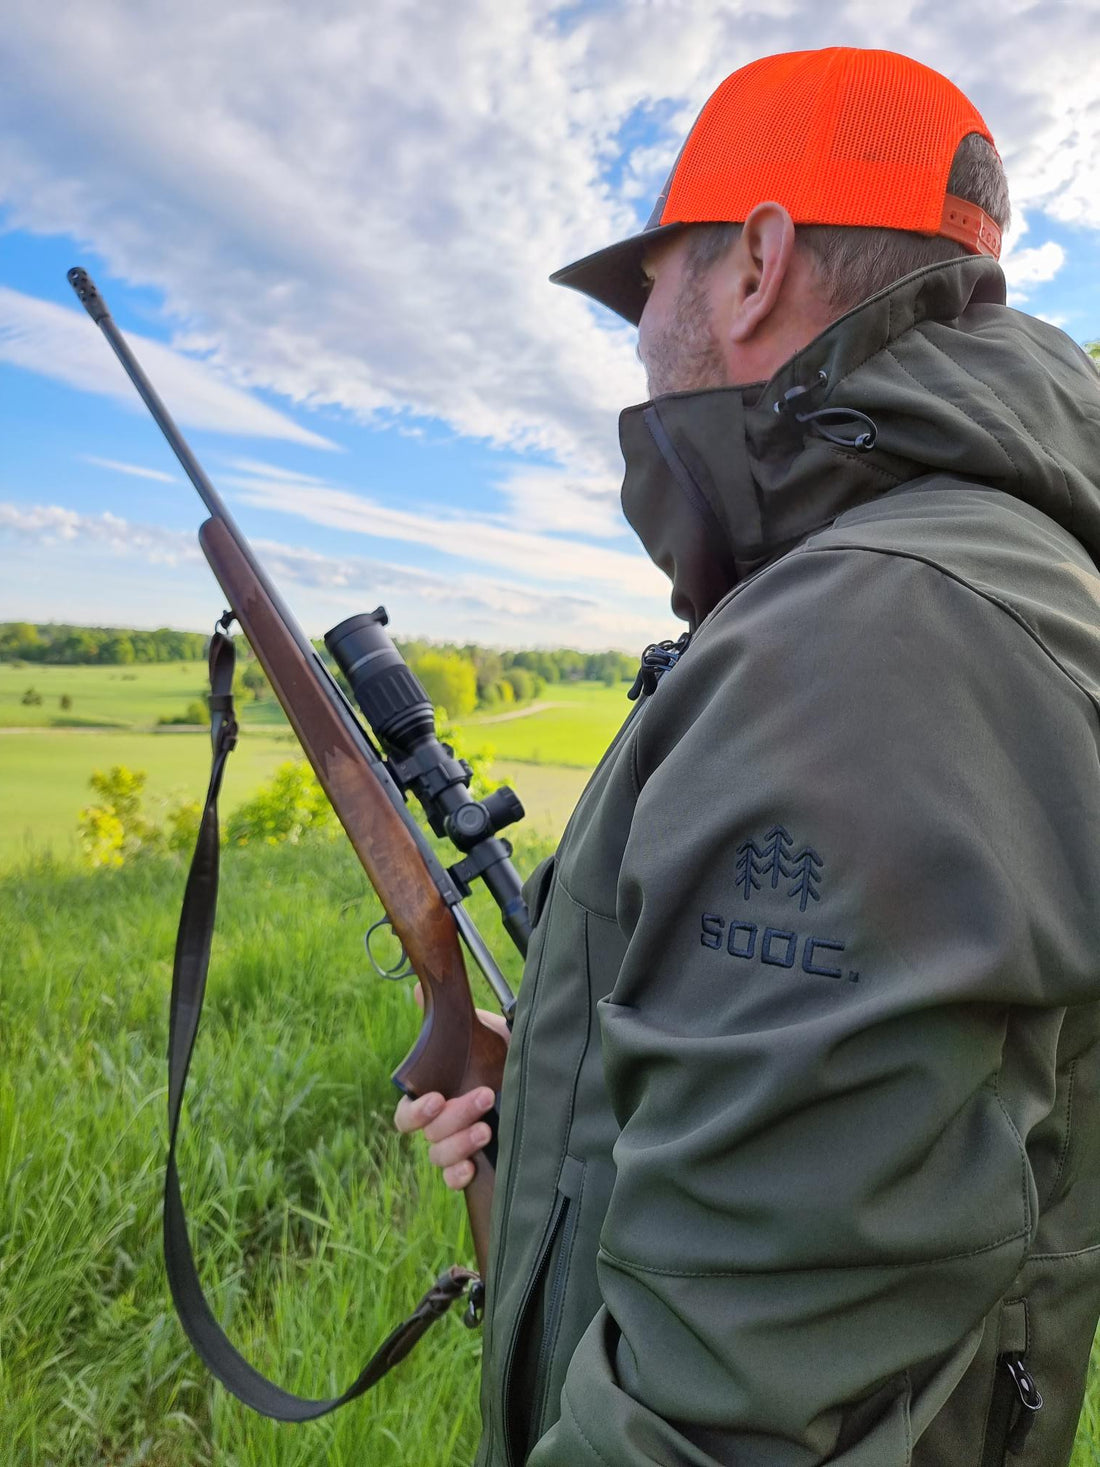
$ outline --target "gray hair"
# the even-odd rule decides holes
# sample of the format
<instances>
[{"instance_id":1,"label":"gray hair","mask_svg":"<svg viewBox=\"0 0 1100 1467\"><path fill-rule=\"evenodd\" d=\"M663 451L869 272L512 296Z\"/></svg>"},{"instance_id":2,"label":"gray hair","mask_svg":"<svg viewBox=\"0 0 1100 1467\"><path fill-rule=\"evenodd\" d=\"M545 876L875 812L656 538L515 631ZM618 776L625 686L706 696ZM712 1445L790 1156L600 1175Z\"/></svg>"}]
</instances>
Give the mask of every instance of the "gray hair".
<instances>
[{"instance_id":1,"label":"gray hair","mask_svg":"<svg viewBox=\"0 0 1100 1467\"><path fill-rule=\"evenodd\" d=\"M817 225L796 226L797 243L812 257L820 292L837 316L921 267L962 257L968 253L964 246L946 238L884 228ZM981 207L1004 231L1010 222L1010 209L1007 182L1001 161L992 145L979 134L969 134L959 142L945 191ZM706 224L692 226L686 266L692 276L701 276L726 253L741 233L741 224Z\"/></svg>"}]
</instances>

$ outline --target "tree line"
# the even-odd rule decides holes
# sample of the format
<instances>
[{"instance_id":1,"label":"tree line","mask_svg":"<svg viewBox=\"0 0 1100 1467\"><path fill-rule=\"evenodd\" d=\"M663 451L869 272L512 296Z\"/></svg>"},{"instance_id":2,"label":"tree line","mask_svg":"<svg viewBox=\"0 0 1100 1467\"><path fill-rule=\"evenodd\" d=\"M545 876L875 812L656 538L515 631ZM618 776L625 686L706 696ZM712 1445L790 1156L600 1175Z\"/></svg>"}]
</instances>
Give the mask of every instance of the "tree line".
<instances>
[{"instance_id":1,"label":"tree line","mask_svg":"<svg viewBox=\"0 0 1100 1467\"><path fill-rule=\"evenodd\" d=\"M0 661L17 661L55 665L125 665L202 659L209 639L207 634L162 628L153 630L89 627L60 624L35 625L25 622L0 623Z\"/></svg>"},{"instance_id":2,"label":"tree line","mask_svg":"<svg viewBox=\"0 0 1100 1467\"><path fill-rule=\"evenodd\" d=\"M549 685L582 680L600 681L609 686L633 679L637 659L615 650L589 654L574 649L500 650L474 644L436 643L416 639L397 642L398 648L421 681L434 704L458 719L476 710L501 710L539 698ZM145 630L11 622L0 624L0 661L61 665L125 665L202 659L206 654L208 635L167 629ZM269 692L262 672L244 649L237 690L261 701ZM316 643L319 653L332 664L321 642Z\"/></svg>"},{"instance_id":3,"label":"tree line","mask_svg":"<svg viewBox=\"0 0 1100 1467\"><path fill-rule=\"evenodd\" d=\"M618 651L586 653L571 649L533 650L498 650L474 644L437 644L415 640L396 643L435 705L446 709L452 717L462 717L475 710L507 709L511 705L525 703L541 696L549 685L585 680L600 681L609 687L634 678L638 660Z\"/></svg>"}]
</instances>

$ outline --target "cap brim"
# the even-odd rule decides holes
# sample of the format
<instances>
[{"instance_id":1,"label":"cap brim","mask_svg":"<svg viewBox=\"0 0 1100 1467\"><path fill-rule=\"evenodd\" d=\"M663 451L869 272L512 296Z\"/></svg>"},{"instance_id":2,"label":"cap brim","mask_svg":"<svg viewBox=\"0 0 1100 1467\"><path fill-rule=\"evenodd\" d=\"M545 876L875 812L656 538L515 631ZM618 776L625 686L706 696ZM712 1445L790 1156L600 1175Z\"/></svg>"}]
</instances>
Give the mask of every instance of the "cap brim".
<instances>
[{"instance_id":1,"label":"cap brim","mask_svg":"<svg viewBox=\"0 0 1100 1467\"><path fill-rule=\"evenodd\" d=\"M681 228L683 224L669 224L649 229L631 238L609 246L557 271L549 277L551 282L578 290L616 313L635 326L639 323L646 301L645 278L642 271L643 258L655 241Z\"/></svg>"}]
</instances>

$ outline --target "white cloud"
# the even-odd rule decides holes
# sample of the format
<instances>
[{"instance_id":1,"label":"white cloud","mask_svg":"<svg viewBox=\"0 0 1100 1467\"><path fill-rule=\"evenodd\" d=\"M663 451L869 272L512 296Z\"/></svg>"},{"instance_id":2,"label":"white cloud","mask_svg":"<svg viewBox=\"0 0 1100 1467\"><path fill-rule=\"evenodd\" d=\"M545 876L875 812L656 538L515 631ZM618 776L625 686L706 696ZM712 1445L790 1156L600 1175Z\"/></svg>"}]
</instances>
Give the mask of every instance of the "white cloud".
<instances>
[{"instance_id":1,"label":"white cloud","mask_svg":"<svg viewBox=\"0 0 1100 1467\"><path fill-rule=\"evenodd\" d=\"M1065 251L1058 243L1048 241L1041 246L1014 250L1004 260L1004 269L1008 287L1008 304L1019 305L1025 304L1033 286L1052 280L1065 263Z\"/></svg>"},{"instance_id":2,"label":"white cloud","mask_svg":"<svg viewBox=\"0 0 1100 1467\"><path fill-rule=\"evenodd\" d=\"M492 484L505 502L504 513L470 521L470 533L476 536L484 524L522 529L527 534L549 531L607 539L623 539L626 528L619 504L619 480L601 475L586 475L559 468L530 466L515 468ZM234 457L228 462L239 474L222 482L263 495L264 482L299 486L305 493L296 512L311 518L311 491L338 488L315 476L251 458ZM430 510L431 519L453 521L455 512ZM280 493L278 508L286 508L287 498Z\"/></svg>"},{"instance_id":3,"label":"white cloud","mask_svg":"<svg viewBox=\"0 0 1100 1467\"><path fill-rule=\"evenodd\" d=\"M83 310L70 309L0 286L0 360L47 376L82 390L109 395L142 412L146 411L136 391L102 334ZM181 424L226 433L282 439L316 448L334 448L328 440L302 427L232 383L218 367L189 358L153 340L134 333L126 333L130 346L171 412Z\"/></svg>"},{"instance_id":4,"label":"white cloud","mask_svg":"<svg viewBox=\"0 0 1100 1467\"><path fill-rule=\"evenodd\" d=\"M514 573L521 567L526 581L573 586L647 599L666 591L666 579L638 549L629 552L515 527L496 518L456 513L441 507L402 510L310 476L286 470L266 473L263 465L250 462L250 472L221 475L222 485L234 491L236 502L286 514L333 529L425 547L465 561L493 566ZM547 513L538 527L545 530L552 515Z\"/></svg>"},{"instance_id":5,"label":"white cloud","mask_svg":"<svg viewBox=\"0 0 1100 1467\"><path fill-rule=\"evenodd\" d=\"M515 470L494 485L506 501L509 521L529 531L547 531L586 535L602 539L620 538L625 530L619 503L619 482L603 475L591 475L560 469L532 467Z\"/></svg>"},{"instance_id":6,"label":"white cloud","mask_svg":"<svg viewBox=\"0 0 1100 1467\"><path fill-rule=\"evenodd\" d=\"M162 471L111 459L86 454L80 456L82 461L105 469L125 475L163 483L178 483L178 477Z\"/></svg>"},{"instance_id":7,"label":"white cloud","mask_svg":"<svg viewBox=\"0 0 1100 1467\"><path fill-rule=\"evenodd\" d=\"M1100 114L1093 100L1097 37L1095 7L905 0L886 8L869 0L841 0L826 9L804 0L692 6L604 3L588 11L531 0L487 0L369 8L348 0L260 0L246 8L196 0L184 10L124 0L9 0L0 37L0 191L15 226L79 234L119 274L162 291L183 343L199 348L238 386L266 386L304 404L334 403L366 417L413 412L449 421L459 432L553 456L574 475L617 477L614 411L645 394L631 334L545 282L550 270L632 230L704 98L728 71L766 52L839 43L905 50L959 80L986 114L1008 164L1017 204L1100 229ZM648 137L618 160L622 124L637 113L662 118L663 140ZM616 188L605 181L612 161L622 164Z\"/></svg>"},{"instance_id":8,"label":"white cloud","mask_svg":"<svg viewBox=\"0 0 1100 1467\"><path fill-rule=\"evenodd\" d=\"M474 638L499 645L571 645L594 650L614 646L635 650L673 624L666 605L599 596L460 570L450 575L355 555L330 555L261 537L251 542L276 585L293 589L292 601L308 632L314 636L348 615L386 601L395 637ZM125 520L110 513L84 514L62 506L0 503L0 540L18 541L22 549L0 587L0 614L21 618L99 620L107 625L209 625L219 592L213 590L194 534ZM113 563L121 559L158 570L154 579L139 569L121 576Z\"/></svg>"},{"instance_id":9,"label":"white cloud","mask_svg":"<svg viewBox=\"0 0 1100 1467\"><path fill-rule=\"evenodd\" d=\"M530 0L475 0L364 8L353 0L260 0L245 8L204 0L176 9L144 0L9 0L0 37L0 190L13 225L80 235L118 274L162 291L182 342L201 349L239 387L261 385L304 403L334 403L364 416L413 412L447 420L461 433L552 455L572 473L617 477L614 411L645 394L630 335L545 281L551 269L633 230L705 96L728 71L766 52L839 43L905 50L956 78L985 112L1008 164L1018 207L1041 206L1059 218L1100 228L1100 114L1094 100L1096 7L906 1L841 0L826 9L804 0L692 6L612 3L586 10ZM639 114L662 119L663 138L644 137L624 159L617 158L624 121ZM606 183L610 163L622 164L617 186Z\"/></svg>"},{"instance_id":10,"label":"white cloud","mask_svg":"<svg viewBox=\"0 0 1100 1467\"><path fill-rule=\"evenodd\" d=\"M182 561L197 563L202 559L195 536L186 533L148 525L135 525L109 512L92 515L54 505L20 505L0 502L0 533L7 532L14 537L51 546L79 540L93 542L116 554L138 554L150 563L174 565Z\"/></svg>"}]
</instances>

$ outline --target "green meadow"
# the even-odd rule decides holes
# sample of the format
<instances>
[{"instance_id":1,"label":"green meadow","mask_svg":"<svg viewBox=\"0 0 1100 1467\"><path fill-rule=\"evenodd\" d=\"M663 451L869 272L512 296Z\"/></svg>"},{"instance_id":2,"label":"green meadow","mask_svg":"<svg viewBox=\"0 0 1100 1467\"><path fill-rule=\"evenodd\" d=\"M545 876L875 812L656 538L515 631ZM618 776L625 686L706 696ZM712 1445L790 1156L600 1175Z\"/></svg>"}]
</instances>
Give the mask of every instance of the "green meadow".
<instances>
[{"instance_id":1,"label":"green meadow","mask_svg":"<svg viewBox=\"0 0 1100 1467\"><path fill-rule=\"evenodd\" d=\"M63 666L29 663L0 665L0 728L12 727L119 726L129 728L154 725L160 717L170 718L182 713L187 704L205 695L207 678L204 662L169 662L120 666ZM30 689L43 699L40 704L28 704L22 700ZM70 699L71 708L62 708L62 698Z\"/></svg>"},{"instance_id":2,"label":"green meadow","mask_svg":"<svg viewBox=\"0 0 1100 1467\"><path fill-rule=\"evenodd\" d=\"M633 707L626 697L628 683L610 687L588 682L549 684L535 705L512 712L468 718L456 727L456 733L471 746L483 742L491 746L499 758L530 763L592 769Z\"/></svg>"},{"instance_id":3,"label":"green meadow","mask_svg":"<svg viewBox=\"0 0 1100 1467\"><path fill-rule=\"evenodd\" d=\"M92 771L122 765L148 773L145 806L154 820L175 800L200 799L204 793L210 765L209 737L200 732L139 733L126 730L101 731L44 729L28 732L0 729L0 868L23 856L47 850L64 859L78 856L77 812L95 800L88 783ZM225 808L231 809L264 782L281 762L297 755L297 745L289 731L281 737L248 728L229 762L225 779Z\"/></svg>"},{"instance_id":4,"label":"green meadow","mask_svg":"<svg viewBox=\"0 0 1100 1467\"><path fill-rule=\"evenodd\" d=\"M157 719L176 717L204 691L205 664L184 662L123 667L0 665L0 868L32 852L51 851L62 859L77 856L76 813L92 799L87 783L93 771L120 764L147 772L146 807L155 818L174 800L198 798L205 787L209 758L207 737L201 730L157 727ZM556 684L540 703L497 717L471 718L454 730L460 753L488 749L494 757L494 775L511 783L527 805L528 827L546 834L561 830L589 773L628 711L625 683L611 689L595 683ZM275 702L239 702L242 736L228 766L223 803L228 810L252 794L284 759L298 756L298 748ZM42 697L40 705L21 702L29 687ZM72 701L67 713L60 709L62 696Z\"/></svg>"}]
</instances>

